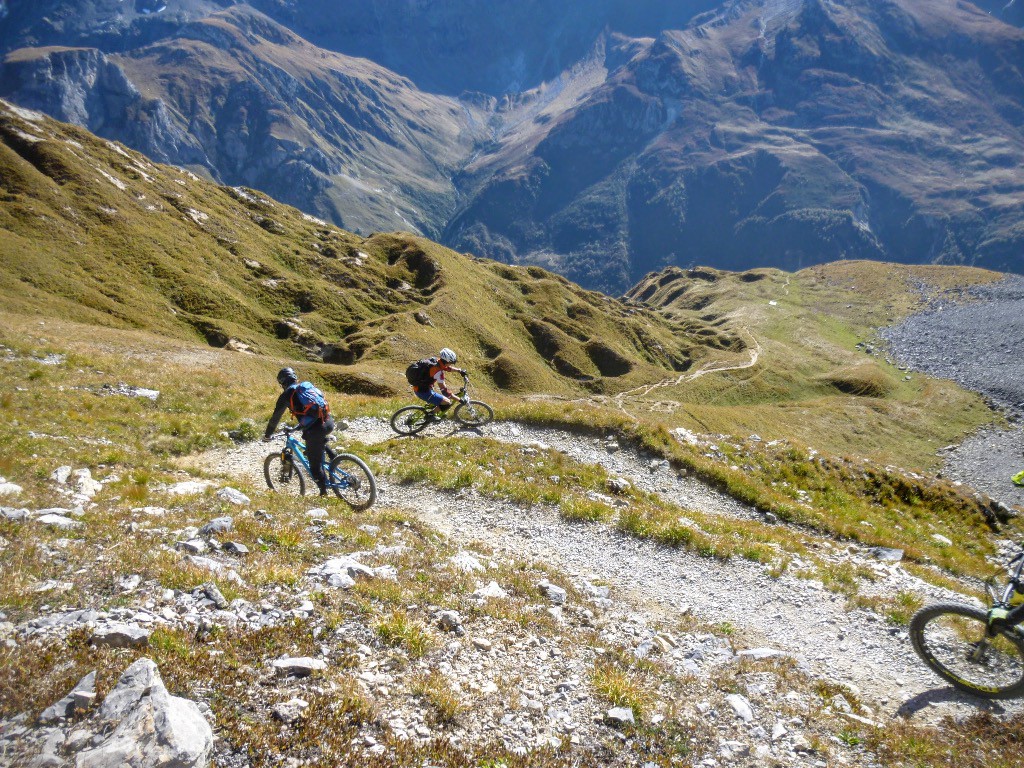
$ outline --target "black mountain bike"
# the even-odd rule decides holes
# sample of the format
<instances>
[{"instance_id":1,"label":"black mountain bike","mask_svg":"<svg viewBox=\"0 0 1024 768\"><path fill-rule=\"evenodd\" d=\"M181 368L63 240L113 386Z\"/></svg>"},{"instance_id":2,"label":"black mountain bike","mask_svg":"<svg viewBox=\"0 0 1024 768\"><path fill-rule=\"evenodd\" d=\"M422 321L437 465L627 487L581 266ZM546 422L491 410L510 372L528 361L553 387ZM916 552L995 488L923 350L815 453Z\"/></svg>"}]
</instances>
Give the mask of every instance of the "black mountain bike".
<instances>
[{"instance_id":1,"label":"black mountain bike","mask_svg":"<svg viewBox=\"0 0 1024 768\"><path fill-rule=\"evenodd\" d=\"M464 427L478 427L488 424L493 418L493 410L488 404L471 398L469 387L469 375L463 371L463 387L454 395L459 404L454 406L452 417ZM400 435L414 435L442 418L437 414L437 405L411 405L398 409L390 419L391 428Z\"/></svg>"},{"instance_id":2,"label":"black mountain bike","mask_svg":"<svg viewBox=\"0 0 1024 768\"><path fill-rule=\"evenodd\" d=\"M993 699L1024 697L1024 596L1024 545L1008 565L1009 580L1004 584L999 573L991 576L986 585L991 606L988 610L956 603L940 603L924 607L913 616L910 623L910 637L915 651L937 674L957 688L981 697Z\"/></svg>"},{"instance_id":3,"label":"black mountain bike","mask_svg":"<svg viewBox=\"0 0 1024 768\"><path fill-rule=\"evenodd\" d=\"M323 469L327 482L327 487L354 509L361 510L369 508L375 502L377 491L376 482L371 470L360 458L352 454L336 454L328 447ZM284 427L281 432L287 437L283 450L269 454L264 461L264 476L269 488L275 492L300 496L305 494L310 469L304 443L293 435L298 427ZM309 479L309 485L315 488Z\"/></svg>"}]
</instances>

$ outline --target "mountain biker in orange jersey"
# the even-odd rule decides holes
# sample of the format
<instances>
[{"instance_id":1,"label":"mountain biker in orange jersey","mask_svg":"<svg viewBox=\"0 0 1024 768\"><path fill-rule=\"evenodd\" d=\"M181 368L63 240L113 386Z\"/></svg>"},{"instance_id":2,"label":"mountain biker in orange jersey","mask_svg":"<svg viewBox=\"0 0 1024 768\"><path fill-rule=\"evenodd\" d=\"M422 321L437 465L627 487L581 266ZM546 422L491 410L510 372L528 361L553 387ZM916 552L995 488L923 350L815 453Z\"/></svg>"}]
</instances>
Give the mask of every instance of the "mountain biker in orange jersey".
<instances>
[{"instance_id":1,"label":"mountain biker in orange jersey","mask_svg":"<svg viewBox=\"0 0 1024 768\"><path fill-rule=\"evenodd\" d=\"M268 423L263 440L269 441L286 409L290 410L299 423L306 448L306 454L313 480L319 489L321 497L327 495L327 479L323 471L323 466L327 449L328 436L334 429L335 425L321 391L308 382L299 383L297 375L292 368L288 367L278 372L277 379L283 390L276 403L274 412ZM306 395L311 391L312 396Z\"/></svg>"},{"instance_id":2,"label":"mountain biker in orange jersey","mask_svg":"<svg viewBox=\"0 0 1024 768\"><path fill-rule=\"evenodd\" d=\"M414 388L415 395L429 404L437 406L438 410L443 413L451 407L453 394L446 386L444 373L448 371L455 371L462 374L466 373L464 369L455 368L454 364L457 359L455 352L446 347L441 349L435 364L431 365L429 371L429 379L427 383ZM439 392L434 390L435 385L439 388Z\"/></svg>"}]
</instances>

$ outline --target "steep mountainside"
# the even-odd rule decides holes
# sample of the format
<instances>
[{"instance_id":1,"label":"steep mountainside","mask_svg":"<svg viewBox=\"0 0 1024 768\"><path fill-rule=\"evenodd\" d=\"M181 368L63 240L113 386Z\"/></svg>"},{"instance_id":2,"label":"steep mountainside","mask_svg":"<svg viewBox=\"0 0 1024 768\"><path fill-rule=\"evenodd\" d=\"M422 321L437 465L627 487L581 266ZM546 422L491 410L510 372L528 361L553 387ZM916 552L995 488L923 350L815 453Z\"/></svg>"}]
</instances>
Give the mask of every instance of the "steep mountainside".
<instances>
[{"instance_id":1,"label":"steep mountainside","mask_svg":"<svg viewBox=\"0 0 1024 768\"><path fill-rule=\"evenodd\" d=\"M486 3L367 0L342 5L315 0L256 0L249 5L205 0L124 3L81 1L12 6L0 21L0 94L225 183L248 185L357 232L407 229L488 258L547 266L589 287L620 293L651 268L702 263L735 270L768 265L789 269L841 258L873 258L914 263L973 264L1001 270L1021 270L1024 203L1024 33L1019 2L943 0L733 0Z\"/></svg>"},{"instance_id":2,"label":"steep mountainside","mask_svg":"<svg viewBox=\"0 0 1024 768\"><path fill-rule=\"evenodd\" d=\"M1011 270L1021 268L1024 204L1024 34L965 3L784 1L735 3L699 25L653 39L588 96L551 121L536 124L470 164L460 184L471 192L445 236L458 247L502 258L535 260L587 284L615 289L662 265L708 263L731 269L767 265L790 269L833 259L863 257L908 262L966 263Z\"/></svg>"},{"instance_id":3,"label":"steep mountainside","mask_svg":"<svg viewBox=\"0 0 1024 768\"><path fill-rule=\"evenodd\" d=\"M457 254L419 237L380 234L365 240L244 188L218 187L180 170L157 165L140 155L34 113L0 102L0 290L5 311L59 316L82 322L149 330L178 338L203 338L213 346L334 363L324 374L354 390L383 394L404 389L403 363L447 344L460 350L473 369L489 376L491 385L512 391L613 391L689 368L694 362L744 345L734 334L694 318L670 322L589 291L538 268L516 268Z\"/></svg>"},{"instance_id":4,"label":"steep mountainside","mask_svg":"<svg viewBox=\"0 0 1024 768\"><path fill-rule=\"evenodd\" d=\"M176 163L229 185L245 184L353 230L397 229L434 233L454 209L456 192L450 178L479 135L471 111L453 100L420 92L408 81L365 60L321 51L245 5L174 28L173 36L124 54L106 54L90 48L31 48L9 54L3 76L4 88L15 102L83 126L136 148L159 161Z\"/></svg>"}]
</instances>

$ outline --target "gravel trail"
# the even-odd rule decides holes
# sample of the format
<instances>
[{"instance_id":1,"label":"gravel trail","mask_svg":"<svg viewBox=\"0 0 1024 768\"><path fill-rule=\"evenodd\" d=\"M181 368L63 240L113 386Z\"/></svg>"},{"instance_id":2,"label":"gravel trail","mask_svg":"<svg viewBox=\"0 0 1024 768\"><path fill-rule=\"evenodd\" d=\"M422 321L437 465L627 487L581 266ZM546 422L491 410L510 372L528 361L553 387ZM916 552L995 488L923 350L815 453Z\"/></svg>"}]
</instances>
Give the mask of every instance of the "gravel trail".
<instances>
[{"instance_id":1,"label":"gravel trail","mask_svg":"<svg viewBox=\"0 0 1024 768\"><path fill-rule=\"evenodd\" d=\"M616 599L628 601L637 612L660 618L690 610L706 622L732 624L750 647L765 646L792 655L814 674L852 687L883 714L902 713L930 723L942 715L971 713L987 705L954 693L915 658L905 632L865 610L847 611L844 598L825 589L820 582L787 574L773 579L765 566L737 558L722 562L628 537L608 525L567 523L554 508L542 505L525 505L483 497L469 490L449 494L418 484L397 484L378 476L379 504L407 509L452 538L467 545L477 540L517 557L531 557L556 566L577 577L611 584ZM637 486L680 505L727 516L754 518L758 513L694 479L676 476L668 467L625 446L612 451L600 437L498 422L477 431L453 431L447 424L428 428L428 436L470 439L480 434L512 444L537 447L538 442L562 451L578 461L600 465ZM818 553L837 562L851 562L872 568L878 580L865 589L884 596L909 590L934 599L947 597L895 565L877 562L867 554L821 540ZM261 465L269 446L257 443L203 456L205 467L262 484ZM383 419L359 418L341 436L339 444L358 453L358 445L397 439Z\"/></svg>"},{"instance_id":2,"label":"gravel trail","mask_svg":"<svg viewBox=\"0 0 1024 768\"><path fill-rule=\"evenodd\" d=\"M1012 484L1009 479L1024 468L1024 428L1020 423L1024 417L1024 355L1019 347L1024 335L1024 276L1007 276L1003 281L967 290L967 301L956 303L941 300L931 302L930 308L880 332L896 358L906 366L933 376L950 379L964 387L985 395L1008 416L1009 428L983 430L957 446L944 451L945 474L1012 506L1024 506L1024 489Z\"/></svg>"}]
</instances>

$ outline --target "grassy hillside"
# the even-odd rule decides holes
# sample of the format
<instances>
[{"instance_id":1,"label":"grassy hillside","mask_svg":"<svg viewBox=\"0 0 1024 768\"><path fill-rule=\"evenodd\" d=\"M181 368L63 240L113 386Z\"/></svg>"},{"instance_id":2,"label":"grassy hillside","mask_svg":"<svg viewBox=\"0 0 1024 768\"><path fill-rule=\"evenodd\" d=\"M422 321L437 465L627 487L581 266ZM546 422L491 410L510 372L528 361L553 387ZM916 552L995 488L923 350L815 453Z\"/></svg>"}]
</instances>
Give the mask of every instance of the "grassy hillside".
<instances>
[{"instance_id":1,"label":"grassy hillside","mask_svg":"<svg viewBox=\"0 0 1024 768\"><path fill-rule=\"evenodd\" d=\"M406 362L445 345L458 349L469 367L487 374L493 386L516 392L616 391L686 367L734 341L701 324L704 336L679 336L675 324L582 289L542 269L511 267L458 254L425 240L398 234L359 238L246 189L217 187L181 170L161 166L80 130L4 105L0 109L0 292L7 310L21 314L43 314L91 324L144 330L180 339L203 339L212 346L342 365L323 372L339 385L359 391L385 395L405 388L401 372Z\"/></svg>"},{"instance_id":2,"label":"grassy hillside","mask_svg":"<svg viewBox=\"0 0 1024 768\"><path fill-rule=\"evenodd\" d=\"M391 750L378 764L561 765L664 763L717 748L721 736L691 704L706 699L723 712L744 675L808 698L807 712L783 703L778 718L800 715L824 760L890 762L913 751L921 765L938 765L992 725L985 720L939 731L921 728L868 729L841 720L825 705L841 689L806 677L786 661L742 662L709 679L677 674L660 657L642 661L579 612L563 624L548 613L535 582L558 573L472 544L497 562L485 575L511 587L511 600L495 609L473 602L474 579L442 564L457 549L408 511L382 505L355 518L332 504L329 522L311 525L308 503L274 496L206 458L231 456L258 435L278 391L272 374L287 362L327 386L337 416L385 416L406 399L404 362L446 344L458 349L501 418L615 438L648 461L697 477L754 508L748 518L682 507L653 492L613 485L611 472L542 444L514 446L491 439L432 438L351 445L391 487L423 485L440 499L459 494L557 510L562 522L599 526L725 562L755 562L774 579L815 579L850 609L866 609L889 624L904 625L920 594L879 592L874 568L846 557L877 545L905 549L901 568L931 584L958 590L989 572L998 541L1019 534L1019 523L993 520L991 506L934 474L935 450L994 417L979 398L946 383L900 371L875 349L872 329L919 307L923 298L999 277L983 271L846 263L795 273L671 269L649 276L621 303L539 269L507 267L396 233L357 238L249 191L220 188L64 126L0 105L0 475L22 489L3 502L38 511L70 503L66 490L52 479L56 467L88 468L104 487L72 531L0 519L0 606L4 622L25 622L57 605L114 608L200 590L213 579L226 597L290 609L310 596L316 615L257 631L168 625L155 631L149 650L175 691L211 703L225 747L266 766L314 747L311 764L375 763L350 751L369 735ZM624 741L601 730L592 746L518 755L480 740L454 748L443 740L491 706L480 691L454 689L433 672L450 647L433 614L441 608L461 610L478 631L527 645L538 635L578 663L596 714L613 704L631 707L640 722ZM91 648L82 634L0 647L0 717L42 709L91 668L102 669L101 692L135 652ZM267 659L299 653L331 656L328 684L344 692L344 707L310 692L310 714L300 727L284 730L270 709L295 691L268 693L258 670ZM405 540L410 549L392 557L400 576L361 584L349 594L310 593L306 573L329 552L364 549ZM174 549L188 531L221 513L237 515L236 538L251 551L238 565L244 584L202 570ZM184 499L166 496L167 485L186 478L235 484L252 496L252 510L238 510L209 492ZM436 742L406 743L392 736L380 713L409 705L426 710ZM394 683L368 697L357 684L359 643L373 648L366 661L394 673ZM737 629L675 616L670 631L733 637ZM517 681L535 674L534 657L516 657ZM133 573L144 591L133 597L120 584ZM990 766L1019 764L1019 750L1009 750ZM131 395L140 387L160 391L154 400Z\"/></svg>"},{"instance_id":3,"label":"grassy hillside","mask_svg":"<svg viewBox=\"0 0 1024 768\"><path fill-rule=\"evenodd\" d=\"M959 295L965 286L997 280L1000 274L972 268L891 265L872 262L840 262L791 273L763 269L737 274L703 268L687 271L674 268L649 275L628 293L628 298L658 312L671 321L696 315L718 331L747 341L748 349L734 355L733 368L697 378L683 377L630 402L635 414L655 414L667 423L700 432L748 436L754 433L766 440L789 438L830 453L861 455L908 468L933 469L938 466L935 450L994 417L980 398L951 383L899 370L877 342L874 330L923 307L925 297ZM758 352L756 365L749 365L754 344Z\"/></svg>"}]
</instances>

